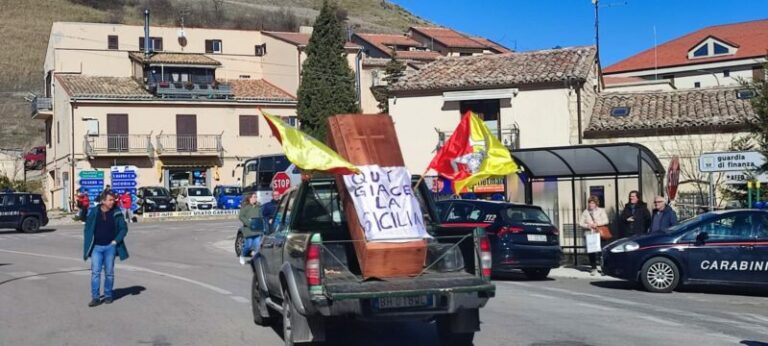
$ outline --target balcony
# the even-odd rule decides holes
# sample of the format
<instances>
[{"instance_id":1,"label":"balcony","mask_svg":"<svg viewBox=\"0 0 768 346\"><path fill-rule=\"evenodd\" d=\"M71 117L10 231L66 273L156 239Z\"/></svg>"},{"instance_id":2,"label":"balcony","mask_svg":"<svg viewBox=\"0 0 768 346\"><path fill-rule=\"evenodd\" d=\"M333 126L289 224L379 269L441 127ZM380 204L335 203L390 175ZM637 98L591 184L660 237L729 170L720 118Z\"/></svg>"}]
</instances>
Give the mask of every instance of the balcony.
<instances>
[{"instance_id":1,"label":"balcony","mask_svg":"<svg viewBox=\"0 0 768 346\"><path fill-rule=\"evenodd\" d=\"M52 98L45 98L33 96L27 99L31 106L31 115L33 119L37 118L39 116L43 116L48 117L52 116L53 106L52 102Z\"/></svg>"},{"instance_id":2,"label":"balcony","mask_svg":"<svg viewBox=\"0 0 768 346\"><path fill-rule=\"evenodd\" d=\"M156 147L158 155L163 156L217 156L221 157L223 154L222 139L222 135L181 135L161 134L156 137L157 143Z\"/></svg>"},{"instance_id":3,"label":"balcony","mask_svg":"<svg viewBox=\"0 0 768 346\"><path fill-rule=\"evenodd\" d=\"M176 99L230 99L233 95L232 90L228 84L216 83L211 84L203 83L186 83L178 82L174 83L165 81L161 81L149 87L154 88L156 96L163 98Z\"/></svg>"},{"instance_id":4,"label":"balcony","mask_svg":"<svg viewBox=\"0 0 768 346\"><path fill-rule=\"evenodd\" d=\"M519 149L520 147L520 129L516 123L502 127L499 138L497 127L493 126L489 126L489 130L500 140L502 144L510 150ZM450 137L453 133L453 131L440 131L439 129L435 128L438 135L438 142L435 151L439 150Z\"/></svg>"},{"instance_id":5,"label":"balcony","mask_svg":"<svg viewBox=\"0 0 768 346\"><path fill-rule=\"evenodd\" d=\"M151 140L151 135L85 135L85 153L90 157L108 157L123 156L146 157L152 157L154 150Z\"/></svg>"}]
</instances>

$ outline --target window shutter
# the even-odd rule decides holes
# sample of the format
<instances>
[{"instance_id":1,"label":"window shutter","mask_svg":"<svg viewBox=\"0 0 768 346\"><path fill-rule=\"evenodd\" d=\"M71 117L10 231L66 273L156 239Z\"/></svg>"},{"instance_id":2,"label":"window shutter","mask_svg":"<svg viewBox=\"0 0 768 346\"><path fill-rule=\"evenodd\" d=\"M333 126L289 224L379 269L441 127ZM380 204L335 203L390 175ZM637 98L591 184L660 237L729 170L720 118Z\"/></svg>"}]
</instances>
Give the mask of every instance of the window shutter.
<instances>
[{"instance_id":1,"label":"window shutter","mask_svg":"<svg viewBox=\"0 0 768 346\"><path fill-rule=\"evenodd\" d=\"M213 41L211 40L205 40L205 52L208 53L213 53Z\"/></svg>"},{"instance_id":2,"label":"window shutter","mask_svg":"<svg viewBox=\"0 0 768 346\"><path fill-rule=\"evenodd\" d=\"M114 35L108 35L108 49L112 50L116 50L119 49L118 38L118 36Z\"/></svg>"},{"instance_id":3,"label":"window shutter","mask_svg":"<svg viewBox=\"0 0 768 346\"><path fill-rule=\"evenodd\" d=\"M139 49L140 51L144 51L144 47L145 41L144 37L139 37Z\"/></svg>"},{"instance_id":4,"label":"window shutter","mask_svg":"<svg viewBox=\"0 0 768 346\"><path fill-rule=\"evenodd\" d=\"M161 38L154 38L153 40L154 46L152 47L154 51L163 51L163 39Z\"/></svg>"},{"instance_id":5,"label":"window shutter","mask_svg":"<svg viewBox=\"0 0 768 346\"><path fill-rule=\"evenodd\" d=\"M250 115L242 115L239 117L240 127L240 136L259 136L258 129L258 116Z\"/></svg>"}]
</instances>

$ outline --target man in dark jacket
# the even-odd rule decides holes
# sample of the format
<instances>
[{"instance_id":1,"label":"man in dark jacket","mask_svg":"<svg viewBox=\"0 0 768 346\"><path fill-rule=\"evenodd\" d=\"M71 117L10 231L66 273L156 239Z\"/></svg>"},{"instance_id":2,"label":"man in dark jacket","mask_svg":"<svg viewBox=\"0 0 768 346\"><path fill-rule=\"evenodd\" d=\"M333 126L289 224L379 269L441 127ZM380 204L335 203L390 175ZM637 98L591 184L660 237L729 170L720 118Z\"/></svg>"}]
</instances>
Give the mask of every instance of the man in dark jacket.
<instances>
[{"instance_id":1,"label":"man in dark jacket","mask_svg":"<svg viewBox=\"0 0 768 346\"><path fill-rule=\"evenodd\" d=\"M129 257L124 241L127 231L127 225L120 209L115 207L115 196L110 193L106 193L101 196L100 203L89 212L84 230L84 251L83 255L84 261L91 257L91 290L92 300L87 304L91 307L101 304L100 297L101 275L103 269L105 273L104 288L104 303L110 304L113 300L114 268L115 255L119 256L122 261Z\"/></svg>"},{"instance_id":2,"label":"man in dark jacket","mask_svg":"<svg viewBox=\"0 0 768 346\"><path fill-rule=\"evenodd\" d=\"M276 191L272 191L272 200L264 204L261 209L262 216L265 222L269 226L269 230L273 229L275 225L273 224L275 216L277 212L278 204L280 196L280 193Z\"/></svg>"},{"instance_id":3,"label":"man in dark jacket","mask_svg":"<svg viewBox=\"0 0 768 346\"><path fill-rule=\"evenodd\" d=\"M652 220L649 232L653 232L662 231L676 224L677 222L677 216L675 211L671 207L666 204L665 198L661 196L657 196L654 200L654 209L653 213Z\"/></svg>"},{"instance_id":4,"label":"man in dark jacket","mask_svg":"<svg viewBox=\"0 0 768 346\"><path fill-rule=\"evenodd\" d=\"M618 220L622 237L629 237L629 236L646 234L650 226L651 216L647 206L642 200L638 191L631 191L629 195L629 203L626 204Z\"/></svg>"}]
</instances>

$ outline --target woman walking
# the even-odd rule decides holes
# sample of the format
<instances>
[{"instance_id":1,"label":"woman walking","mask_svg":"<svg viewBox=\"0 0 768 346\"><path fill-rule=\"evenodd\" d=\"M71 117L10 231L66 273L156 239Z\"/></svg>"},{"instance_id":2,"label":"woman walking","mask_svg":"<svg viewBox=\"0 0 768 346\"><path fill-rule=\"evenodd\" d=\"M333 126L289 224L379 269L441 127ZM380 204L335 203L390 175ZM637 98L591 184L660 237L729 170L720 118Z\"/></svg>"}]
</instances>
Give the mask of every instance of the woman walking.
<instances>
[{"instance_id":1,"label":"woman walking","mask_svg":"<svg viewBox=\"0 0 768 346\"><path fill-rule=\"evenodd\" d=\"M241 207L239 214L239 218L243 225L241 229L244 239L239 259L240 265L245 265L246 261L246 256L253 250L253 258L257 257L262 235L264 233L260 230L252 230L252 219L261 217L261 211L258 202L257 194L255 192L248 195L244 203Z\"/></svg>"},{"instance_id":2,"label":"woman walking","mask_svg":"<svg viewBox=\"0 0 768 346\"><path fill-rule=\"evenodd\" d=\"M580 226L590 233L596 233L601 234L600 229L607 226L609 223L607 215L604 209L600 207L598 197L593 195L588 198L588 208L583 211L580 221ZM588 253L591 270L591 275L596 275L597 265L597 252ZM601 235L601 238L606 239L604 238L610 239L609 234ZM602 232L609 233L608 229L604 229Z\"/></svg>"}]
</instances>

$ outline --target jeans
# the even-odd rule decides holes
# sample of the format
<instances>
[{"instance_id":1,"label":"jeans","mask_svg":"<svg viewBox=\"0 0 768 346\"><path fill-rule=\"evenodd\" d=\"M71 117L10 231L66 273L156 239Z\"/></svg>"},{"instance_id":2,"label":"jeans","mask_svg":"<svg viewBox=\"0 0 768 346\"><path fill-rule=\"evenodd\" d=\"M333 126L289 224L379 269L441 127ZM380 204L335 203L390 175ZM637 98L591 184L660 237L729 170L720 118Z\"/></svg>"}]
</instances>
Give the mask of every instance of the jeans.
<instances>
[{"instance_id":1,"label":"jeans","mask_svg":"<svg viewBox=\"0 0 768 346\"><path fill-rule=\"evenodd\" d=\"M91 268L92 272L91 281L91 293L93 299L99 299L100 295L100 285L102 268L105 268L104 294L105 298L111 298L114 281L114 267L116 252L116 245L95 245L91 255Z\"/></svg>"},{"instance_id":2,"label":"jeans","mask_svg":"<svg viewBox=\"0 0 768 346\"><path fill-rule=\"evenodd\" d=\"M241 252L241 256L245 257L253 250L253 258L257 257L259 253L259 249L261 241L262 236L255 236L253 237L249 237L245 238L243 244L243 248Z\"/></svg>"}]
</instances>

